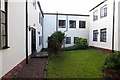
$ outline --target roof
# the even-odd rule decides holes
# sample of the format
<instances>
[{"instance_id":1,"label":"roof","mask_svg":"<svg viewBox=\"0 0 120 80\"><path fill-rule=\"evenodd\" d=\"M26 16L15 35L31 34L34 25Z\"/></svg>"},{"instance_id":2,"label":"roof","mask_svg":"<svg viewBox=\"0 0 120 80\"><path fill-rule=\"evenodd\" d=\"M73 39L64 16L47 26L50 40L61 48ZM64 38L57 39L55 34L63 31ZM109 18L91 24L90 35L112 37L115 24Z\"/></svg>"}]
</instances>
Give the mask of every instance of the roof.
<instances>
[{"instance_id":1,"label":"roof","mask_svg":"<svg viewBox=\"0 0 120 80\"><path fill-rule=\"evenodd\" d=\"M91 15L89 15L77 14L69 14L57 13L43 13L46 15L64 15L77 16L87 16L87 17Z\"/></svg>"},{"instance_id":2,"label":"roof","mask_svg":"<svg viewBox=\"0 0 120 80\"><path fill-rule=\"evenodd\" d=\"M107 1L108 0L105 0L103 1L96 6L90 10L90 12L101 5Z\"/></svg>"},{"instance_id":3,"label":"roof","mask_svg":"<svg viewBox=\"0 0 120 80\"><path fill-rule=\"evenodd\" d=\"M38 5L43 17L44 17L42 9L39 1L38 2L37 1Z\"/></svg>"}]
</instances>

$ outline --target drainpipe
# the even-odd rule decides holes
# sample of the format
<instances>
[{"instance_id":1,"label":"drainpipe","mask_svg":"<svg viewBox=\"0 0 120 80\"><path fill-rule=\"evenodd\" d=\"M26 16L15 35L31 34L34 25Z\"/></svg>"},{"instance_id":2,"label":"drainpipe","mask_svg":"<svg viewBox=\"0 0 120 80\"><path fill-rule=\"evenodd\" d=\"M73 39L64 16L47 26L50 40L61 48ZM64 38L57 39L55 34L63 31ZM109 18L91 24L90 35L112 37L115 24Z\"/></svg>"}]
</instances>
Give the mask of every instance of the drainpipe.
<instances>
[{"instance_id":1,"label":"drainpipe","mask_svg":"<svg viewBox=\"0 0 120 80\"><path fill-rule=\"evenodd\" d=\"M114 54L114 34L115 22L115 0L113 2L113 26L112 39L112 51Z\"/></svg>"},{"instance_id":2,"label":"drainpipe","mask_svg":"<svg viewBox=\"0 0 120 80\"><path fill-rule=\"evenodd\" d=\"M28 64L28 4L27 0L26 1L26 64Z\"/></svg>"},{"instance_id":3,"label":"drainpipe","mask_svg":"<svg viewBox=\"0 0 120 80\"><path fill-rule=\"evenodd\" d=\"M56 31L58 31L58 11L56 14Z\"/></svg>"},{"instance_id":4,"label":"drainpipe","mask_svg":"<svg viewBox=\"0 0 120 80\"><path fill-rule=\"evenodd\" d=\"M42 50L44 47L44 45L43 40L44 36L43 33L44 35L43 29L44 31L43 27L44 29L44 17L42 17L42 25L43 23L42 28Z\"/></svg>"},{"instance_id":5,"label":"drainpipe","mask_svg":"<svg viewBox=\"0 0 120 80\"><path fill-rule=\"evenodd\" d=\"M68 31L68 16L67 14L67 19L66 24L67 22L66 31L65 29L64 33Z\"/></svg>"}]
</instances>

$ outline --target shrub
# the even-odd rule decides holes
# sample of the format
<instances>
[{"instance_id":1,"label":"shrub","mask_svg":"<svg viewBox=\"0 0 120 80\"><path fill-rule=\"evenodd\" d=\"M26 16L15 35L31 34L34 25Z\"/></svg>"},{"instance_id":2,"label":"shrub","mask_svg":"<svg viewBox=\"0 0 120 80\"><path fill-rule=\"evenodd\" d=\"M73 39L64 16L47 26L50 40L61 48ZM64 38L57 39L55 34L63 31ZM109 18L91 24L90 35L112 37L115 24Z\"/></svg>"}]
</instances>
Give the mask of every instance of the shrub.
<instances>
[{"instance_id":1,"label":"shrub","mask_svg":"<svg viewBox=\"0 0 120 80\"><path fill-rule=\"evenodd\" d=\"M104 68L105 69L119 69L120 71L120 52L116 53L113 53L108 56L105 61Z\"/></svg>"},{"instance_id":2,"label":"shrub","mask_svg":"<svg viewBox=\"0 0 120 80\"><path fill-rule=\"evenodd\" d=\"M51 53L58 53L60 50L63 43L64 37L65 39L65 34L59 31L55 32L51 35L51 36L48 41L48 46L50 54Z\"/></svg>"},{"instance_id":3,"label":"shrub","mask_svg":"<svg viewBox=\"0 0 120 80\"><path fill-rule=\"evenodd\" d=\"M76 40L76 44L72 46L63 48L62 50L66 51L75 50L83 49L87 49L88 47L87 39L83 38L79 38Z\"/></svg>"},{"instance_id":4,"label":"shrub","mask_svg":"<svg viewBox=\"0 0 120 80\"><path fill-rule=\"evenodd\" d=\"M78 44L83 45L83 46L88 44L87 41L87 39L83 38L79 38L76 40L76 44Z\"/></svg>"}]
</instances>

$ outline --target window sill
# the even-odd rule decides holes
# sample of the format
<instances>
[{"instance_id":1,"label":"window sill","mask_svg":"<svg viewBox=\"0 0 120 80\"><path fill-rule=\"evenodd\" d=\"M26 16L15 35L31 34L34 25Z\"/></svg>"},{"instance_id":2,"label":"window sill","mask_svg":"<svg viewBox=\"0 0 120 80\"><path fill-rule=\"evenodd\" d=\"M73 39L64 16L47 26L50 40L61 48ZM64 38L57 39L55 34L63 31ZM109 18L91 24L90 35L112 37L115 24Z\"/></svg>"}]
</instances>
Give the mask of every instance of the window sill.
<instances>
[{"instance_id":1,"label":"window sill","mask_svg":"<svg viewBox=\"0 0 120 80\"><path fill-rule=\"evenodd\" d=\"M7 46L6 47L0 48L0 50L7 49L11 47Z\"/></svg>"}]
</instances>

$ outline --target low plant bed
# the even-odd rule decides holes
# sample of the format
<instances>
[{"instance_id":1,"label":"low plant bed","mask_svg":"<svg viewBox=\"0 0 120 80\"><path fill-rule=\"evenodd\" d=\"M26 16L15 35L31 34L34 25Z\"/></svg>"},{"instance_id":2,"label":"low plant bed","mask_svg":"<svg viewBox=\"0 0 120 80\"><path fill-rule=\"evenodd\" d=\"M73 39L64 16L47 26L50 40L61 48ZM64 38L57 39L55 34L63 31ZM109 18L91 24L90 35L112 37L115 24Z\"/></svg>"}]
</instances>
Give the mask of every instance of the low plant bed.
<instances>
[{"instance_id":1,"label":"low plant bed","mask_svg":"<svg viewBox=\"0 0 120 80\"><path fill-rule=\"evenodd\" d=\"M120 70L112 69L107 69L104 71L104 75L107 80L116 80L114 79L119 80L120 80Z\"/></svg>"}]
</instances>

